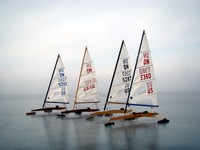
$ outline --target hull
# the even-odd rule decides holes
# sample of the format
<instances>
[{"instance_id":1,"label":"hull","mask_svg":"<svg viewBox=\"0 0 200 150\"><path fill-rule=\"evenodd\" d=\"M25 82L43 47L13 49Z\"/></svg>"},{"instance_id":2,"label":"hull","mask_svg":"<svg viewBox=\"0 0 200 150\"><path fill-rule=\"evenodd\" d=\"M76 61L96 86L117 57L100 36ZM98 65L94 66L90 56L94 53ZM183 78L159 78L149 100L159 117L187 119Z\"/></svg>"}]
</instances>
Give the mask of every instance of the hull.
<instances>
[{"instance_id":1,"label":"hull","mask_svg":"<svg viewBox=\"0 0 200 150\"><path fill-rule=\"evenodd\" d=\"M144 111L146 112L134 112L130 114L119 116L110 118L111 121L118 120L129 120L142 117L154 117L159 114L155 112L156 113L152 112L154 113L148 112Z\"/></svg>"},{"instance_id":2,"label":"hull","mask_svg":"<svg viewBox=\"0 0 200 150\"><path fill-rule=\"evenodd\" d=\"M169 120L165 118L163 119L158 121L158 124L164 124L169 123Z\"/></svg>"},{"instance_id":3,"label":"hull","mask_svg":"<svg viewBox=\"0 0 200 150\"><path fill-rule=\"evenodd\" d=\"M67 108L65 107L56 106L54 107L50 107L44 108L34 109L31 111L41 111L48 112L52 112L52 110L62 110Z\"/></svg>"},{"instance_id":4,"label":"hull","mask_svg":"<svg viewBox=\"0 0 200 150\"><path fill-rule=\"evenodd\" d=\"M125 110L108 110L104 111L100 111L93 113L90 114L93 116L103 115L107 116L118 113L125 113ZM126 113L132 112L132 110L127 110Z\"/></svg>"},{"instance_id":5,"label":"hull","mask_svg":"<svg viewBox=\"0 0 200 150\"><path fill-rule=\"evenodd\" d=\"M90 112L99 111L99 109L92 109L89 108L85 109L81 109L69 110L65 110L60 113L72 113L81 114L83 112Z\"/></svg>"},{"instance_id":6,"label":"hull","mask_svg":"<svg viewBox=\"0 0 200 150\"><path fill-rule=\"evenodd\" d=\"M26 115L35 115L37 113L32 111L31 112L27 112Z\"/></svg>"}]
</instances>

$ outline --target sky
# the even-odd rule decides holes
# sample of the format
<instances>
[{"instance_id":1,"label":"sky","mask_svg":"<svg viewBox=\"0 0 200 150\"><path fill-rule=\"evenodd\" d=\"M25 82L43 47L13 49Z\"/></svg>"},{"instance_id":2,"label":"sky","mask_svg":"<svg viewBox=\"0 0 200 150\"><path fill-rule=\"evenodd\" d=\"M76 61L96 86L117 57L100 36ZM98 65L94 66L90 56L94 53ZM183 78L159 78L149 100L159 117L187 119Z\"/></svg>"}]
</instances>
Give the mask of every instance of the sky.
<instances>
[{"instance_id":1,"label":"sky","mask_svg":"<svg viewBox=\"0 0 200 150\"><path fill-rule=\"evenodd\" d=\"M74 95L76 87L82 59L85 47L87 46L94 63L98 81L100 93L106 93L108 90L115 64L122 40L124 40L131 59L132 66L134 66L143 30L145 30L151 51L153 60L157 86L157 91L200 91L200 69L199 65L200 49L200 1L196 0L133 0L50 0L0 0L0 95L10 95L45 94L47 89L56 59L57 55L60 54L66 68L68 79L70 95Z\"/></svg>"}]
</instances>

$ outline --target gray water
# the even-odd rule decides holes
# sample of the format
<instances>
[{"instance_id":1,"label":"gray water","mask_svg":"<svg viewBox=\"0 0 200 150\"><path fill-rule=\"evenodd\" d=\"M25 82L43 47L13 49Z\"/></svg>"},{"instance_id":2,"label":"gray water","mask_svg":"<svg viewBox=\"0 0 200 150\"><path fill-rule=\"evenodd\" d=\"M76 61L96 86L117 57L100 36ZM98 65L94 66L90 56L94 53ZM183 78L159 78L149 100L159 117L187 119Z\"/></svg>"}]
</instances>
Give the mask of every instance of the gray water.
<instances>
[{"instance_id":1,"label":"gray water","mask_svg":"<svg viewBox=\"0 0 200 150\"><path fill-rule=\"evenodd\" d=\"M104 117L98 117L93 121L86 121L87 114L82 114L81 117L71 114L62 119L57 117L55 113L48 114L40 113L34 116L26 116L25 113L29 111L34 107L41 107L43 100L43 96L0 96L0 150L13 149L39 149L43 150L50 149L80 149L82 150L87 149L94 150L92 149L102 150L121 149L119 150L128 149L150 149L154 150L159 149L200 149L200 104L200 93L196 92L172 93L159 93L159 107L156 111L165 116L171 121L168 124L162 125L157 124L157 119L145 118L129 121L116 121L114 127L105 127L104 124L108 118ZM103 103L102 101L100 108L103 108Z\"/></svg>"}]
</instances>

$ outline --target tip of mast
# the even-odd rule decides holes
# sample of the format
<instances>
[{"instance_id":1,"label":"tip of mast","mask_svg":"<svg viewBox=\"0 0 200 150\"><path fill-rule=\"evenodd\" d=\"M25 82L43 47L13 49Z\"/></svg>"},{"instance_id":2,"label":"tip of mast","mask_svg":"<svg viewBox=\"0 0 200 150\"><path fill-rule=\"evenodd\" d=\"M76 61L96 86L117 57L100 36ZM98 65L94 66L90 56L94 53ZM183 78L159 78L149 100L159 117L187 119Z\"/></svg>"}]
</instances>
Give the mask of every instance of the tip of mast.
<instances>
[{"instance_id":1,"label":"tip of mast","mask_svg":"<svg viewBox=\"0 0 200 150\"><path fill-rule=\"evenodd\" d=\"M87 51L87 46L85 48Z\"/></svg>"},{"instance_id":2,"label":"tip of mast","mask_svg":"<svg viewBox=\"0 0 200 150\"><path fill-rule=\"evenodd\" d=\"M123 39L122 41L122 45L126 44L125 43Z\"/></svg>"},{"instance_id":3,"label":"tip of mast","mask_svg":"<svg viewBox=\"0 0 200 150\"><path fill-rule=\"evenodd\" d=\"M143 30L143 34L145 34L145 30Z\"/></svg>"}]
</instances>

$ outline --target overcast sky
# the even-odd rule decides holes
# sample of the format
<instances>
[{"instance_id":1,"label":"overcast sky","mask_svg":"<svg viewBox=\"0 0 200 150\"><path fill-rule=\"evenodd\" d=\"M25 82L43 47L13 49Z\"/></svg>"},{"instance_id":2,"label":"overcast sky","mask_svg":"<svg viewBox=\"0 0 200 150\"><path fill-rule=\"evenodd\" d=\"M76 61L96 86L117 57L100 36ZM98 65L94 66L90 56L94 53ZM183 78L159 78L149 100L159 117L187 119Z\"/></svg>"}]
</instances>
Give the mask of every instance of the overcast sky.
<instances>
[{"instance_id":1,"label":"overcast sky","mask_svg":"<svg viewBox=\"0 0 200 150\"><path fill-rule=\"evenodd\" d=\"M200 0L139 0L55 0L0 0L0 94L45 94L57 56L60 53L67 71L70 93L70 95L74 95L83 54L86 44L93 60L97 74L100 92L107 92L115 64L122 40L124 40L130 56L132 65L134 65L143 30L146 31L147 37L152 54L158 91L200 91L200 69L199 65L200 49Z\"/></svg>"}]
</instances>

